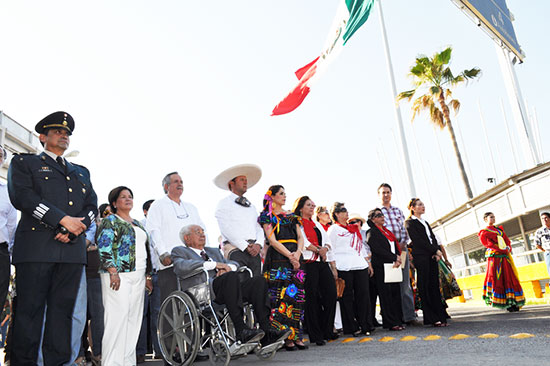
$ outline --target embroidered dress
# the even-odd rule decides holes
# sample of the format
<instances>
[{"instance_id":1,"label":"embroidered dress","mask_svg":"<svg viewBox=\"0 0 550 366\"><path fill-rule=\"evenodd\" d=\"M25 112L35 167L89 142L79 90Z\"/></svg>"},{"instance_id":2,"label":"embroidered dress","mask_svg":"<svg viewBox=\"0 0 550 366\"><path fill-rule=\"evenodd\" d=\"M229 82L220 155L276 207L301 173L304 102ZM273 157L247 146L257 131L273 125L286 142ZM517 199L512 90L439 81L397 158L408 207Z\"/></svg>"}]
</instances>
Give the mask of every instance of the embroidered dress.
<instances>
[{"instance_id":1,"label":"embroidered dress","mask_svg":"<svg viewBox=\"0 0 550 366\"><path fill-rule=\"evenodd\" d=\"M511 246L510 241L504 232L502 227L489 226L481 230L478 235L481 242L487 249L485 255L487 259L487 271L483 289L483 298L487 305L491 305L498 308L520 307L524 305L525 299L522 288L518 279L517 271L511 256Z\"/></svg>"},{"instance_id":2,"label":"embroidered dress","mask_svg":"<svg viewBox=\"0 0 550 366\"><path fill-rule=\"evenodd\" d=\"M299 323L303 321L305 294L304 287L305 271L301 269L294 270L290 260L269 245L264 263L264 276L268 282L268 288L271 305L271 326L278 330L289 328L292 332L288 339L297 340L302 340L302 330ZM263 210L258 219L259 225L271 224L270 235L275 235L275 238L291 252L295 252L298 246L297 241L297 227L300 223L298 217L291 213L282 213L278 215L271 215Z\"/></svg>"}]
</instances>

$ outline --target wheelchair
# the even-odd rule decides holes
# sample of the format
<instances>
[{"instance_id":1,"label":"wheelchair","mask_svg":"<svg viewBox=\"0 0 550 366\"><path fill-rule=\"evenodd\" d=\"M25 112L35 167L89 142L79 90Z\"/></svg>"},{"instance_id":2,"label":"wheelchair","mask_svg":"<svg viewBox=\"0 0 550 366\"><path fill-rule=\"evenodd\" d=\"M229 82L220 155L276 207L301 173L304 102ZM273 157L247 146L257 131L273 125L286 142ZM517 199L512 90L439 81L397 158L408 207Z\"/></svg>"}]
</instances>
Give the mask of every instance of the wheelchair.
<instances>
[{"instance_id":1,"label":"wheelchair","mask_svg":"<svg viewBox=\"0 0 550 366\"><path fill-rule=\"evenodd\" d=\"M261 360L268 360L273 358L278 349L284 345L284 339L262 347L259 341L246 343L242 343L237 340L235 329L225 306L215 303L211 298L209 284L209 274L204 268L199 268L187 276L178 278L178 290L170 294L161 304L158 321L157 335L162 355L165 361L171 365L184 366L191 365L200 351L202 355L207 352L211 364L227 366L232 358L243 357L252 352ZM244 322L248 327L253 328L255 323L252 305L244 304ZM181 289L180 280L187 279L196 276L201 276L204 281L183 291ZM252 276L252 272L246 266L239 269L240 276Z\"/></svg>"}]
</instances>

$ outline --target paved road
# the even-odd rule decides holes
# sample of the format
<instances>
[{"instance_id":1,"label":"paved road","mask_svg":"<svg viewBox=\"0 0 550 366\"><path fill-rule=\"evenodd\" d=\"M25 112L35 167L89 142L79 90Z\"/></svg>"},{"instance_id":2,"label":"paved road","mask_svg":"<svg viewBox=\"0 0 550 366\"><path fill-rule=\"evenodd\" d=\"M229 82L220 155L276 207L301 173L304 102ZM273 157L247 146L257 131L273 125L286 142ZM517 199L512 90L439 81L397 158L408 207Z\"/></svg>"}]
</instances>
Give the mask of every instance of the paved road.
<instances>
[{"instance_id":1,"label":"paved road","mask_svg":"<svg viewBox=\"0 0 550 366\"><path fill-rule=\"evenodd\" d=\"M312 345L309 350L291 352L279 351L273 360L266 362L261 362L253 355L231 361L231 365L282 365L297 364L301 366L312 365L411 365L496 365L500 364L513 365L550 365L550 305L527 306L517 313L511 313L486 307L476 307L468 305L454 305L449 312L452 317L450 326L446 328L438 328L418 326L410 327L401 332L378 330L371 337L355 338L341 338L322 347ZM147 361L144 366L161 366L162 362ZM466 335L464 339L451 339L458 335ZM206 362L196 362L197 366L210 364ZM519 338L509 337L515 335Z\"/></svg>"}]
</instances>

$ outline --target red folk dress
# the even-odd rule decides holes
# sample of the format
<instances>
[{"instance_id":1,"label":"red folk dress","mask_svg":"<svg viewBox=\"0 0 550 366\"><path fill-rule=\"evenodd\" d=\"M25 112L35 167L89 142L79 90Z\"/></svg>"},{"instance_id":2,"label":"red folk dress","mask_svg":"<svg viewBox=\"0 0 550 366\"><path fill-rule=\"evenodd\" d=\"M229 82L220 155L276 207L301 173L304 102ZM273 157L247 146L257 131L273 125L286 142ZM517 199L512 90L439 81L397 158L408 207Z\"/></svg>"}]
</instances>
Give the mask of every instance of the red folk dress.
<instances>
[{"instance_id":1,"label":"red folk dress","mask_svg":"<svg viewBox=\"0 0 550 366\"><path fill-rule=\"evenodd\" d=\"M480 241L487 249L485 255L487 259L487 271L483 289L483 298L487 305L499 308L522 307L525 302L524 294L518 278L517 272L511 254L511 244L509 239L504 232L502 227L489 226L478 233ZM501 244L499 248L499 240Z\"/></svg>"}]
</instances>

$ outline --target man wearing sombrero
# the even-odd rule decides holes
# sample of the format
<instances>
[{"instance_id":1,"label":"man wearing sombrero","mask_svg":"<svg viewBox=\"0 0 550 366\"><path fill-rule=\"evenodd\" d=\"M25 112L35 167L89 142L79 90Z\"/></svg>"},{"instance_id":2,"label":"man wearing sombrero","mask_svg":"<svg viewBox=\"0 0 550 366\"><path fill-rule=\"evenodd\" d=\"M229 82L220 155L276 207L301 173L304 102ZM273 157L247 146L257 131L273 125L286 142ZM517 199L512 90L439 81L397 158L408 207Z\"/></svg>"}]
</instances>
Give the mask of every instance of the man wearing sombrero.
<instances>
[{"instance_id":1,"label":"man wearing sombrero","mask_svg":"<svg viewBox=\"0 0 550 366\"><path fill-rule=\"evenodd\" d=\"M232 191L229 195L219 202L215 213L223 240L223 250L225 257L251 269L254 276L261 275L261 260L259 255L263 245L264 239L263 231L257 221L258 213L256 209L244 195L248 189L257 183L261 177L261 170L258 166L251 164L241 164L227 169L220 173L214 180L214 184L221 189Z\"/></svg>"}]
</instances>

